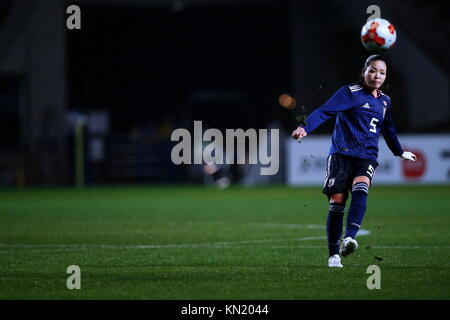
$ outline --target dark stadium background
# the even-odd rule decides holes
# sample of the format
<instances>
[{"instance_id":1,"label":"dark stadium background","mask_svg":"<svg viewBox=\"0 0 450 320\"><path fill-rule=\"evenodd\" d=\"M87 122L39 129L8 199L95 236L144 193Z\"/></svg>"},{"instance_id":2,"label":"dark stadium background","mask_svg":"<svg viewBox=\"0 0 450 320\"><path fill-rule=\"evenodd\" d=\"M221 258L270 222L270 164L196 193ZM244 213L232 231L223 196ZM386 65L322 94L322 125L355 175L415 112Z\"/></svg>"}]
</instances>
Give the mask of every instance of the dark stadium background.
<instances>
[{"instance_id":1,"label":"dark stadium background","mask_svg":"<svg viewBox=\"0 0 450 320\"><path fill-rule=\"evenodd\" d=\"M370 3L380 5L382 17L392 21L398 30L398 46L413 45L425 53L427 58L448 76L450 69L448 57L450 24L448 2L444 1L271 1L141 0L27 1L20 0L0 2L0 148L0 186L74 185L74 136L73 119L80 115L92 116L96 112L106 123L104 130L96 130L95 125L86 131L85 157L86 184L201 182L191 176L186 167L173 165L170 160L170 133L178 127L191 128L194 120L202 120L205 128L254 128L279 127L286 136L296 125L296 117L300 114L307 114L322 103L341 85L355 81L364 60L369 54L362 46L359 39L360 30L367 17L365 10ZM406 89L407 82L416 82L395 66L401 57L393 51L386 54L391 61L386 90L395 97L394 119L400 133L450 132L450 106L442 106L433 92L420 92L430 97L430 103L419 110L412 108ZM67 16L66 6L77 3L81 9L81 30L68 30L65 26ZM279 107L278 98L283 93L289 93L297 99L297 108L289 110ZM103 144L103 153L93 160L89 145L95 139ZM334 124L330 121L316 132L328 134ZM428 79L428 74L421 73L418 77Z\"/></svg>"}]
</instances>

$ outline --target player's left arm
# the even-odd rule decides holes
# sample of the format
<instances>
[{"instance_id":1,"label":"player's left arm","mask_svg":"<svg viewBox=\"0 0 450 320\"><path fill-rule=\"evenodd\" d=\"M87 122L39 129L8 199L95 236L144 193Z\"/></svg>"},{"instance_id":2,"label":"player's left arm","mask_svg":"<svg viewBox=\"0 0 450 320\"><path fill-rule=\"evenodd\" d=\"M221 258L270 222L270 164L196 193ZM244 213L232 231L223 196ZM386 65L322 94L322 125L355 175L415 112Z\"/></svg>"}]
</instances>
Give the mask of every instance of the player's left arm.
<instances>
[{"instance_id":1,"label":"player's left arm","mask_svg":"<svg viewBox=\"0 0 450 320\"><path fill-rule=\"evenodd\" d=\"M416 155L408 151L404 151L398 139L395 127L392 120L391 109L389 106L386 110L385 119L384 117L382 133L385 140L389 148L395 156L398 156L405 160L414 161L416 160Z\"/></svg>"}]
</instances>

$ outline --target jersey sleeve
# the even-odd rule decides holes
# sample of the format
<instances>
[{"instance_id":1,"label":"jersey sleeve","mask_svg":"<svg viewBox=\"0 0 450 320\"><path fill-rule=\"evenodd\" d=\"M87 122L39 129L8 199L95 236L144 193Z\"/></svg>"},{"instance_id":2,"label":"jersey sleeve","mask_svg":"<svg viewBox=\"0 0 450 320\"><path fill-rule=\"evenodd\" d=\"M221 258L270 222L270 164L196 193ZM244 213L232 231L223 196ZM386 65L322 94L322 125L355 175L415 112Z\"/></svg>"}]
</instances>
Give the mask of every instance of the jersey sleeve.
<instances>
[{"instance_id":1,"label":"jersey sleeve","mask_svg":"<svg viewBox=\"0 0 450 320\"><path fill-rule=\"evenodd\" d=\"M389 148L395 156L400 156L403 154L403 150L399 141L397 137L396 129L395 128L392 120L391 109L389 106L386 111L385 117L383 123L382 133L385 140Z\"/></svg>"},{"instance_id":2,"label":"jersey sleeve","mask_svg":"<svg viewBox=\"0 0 450 320\"><path fill-rule=\"evenodd\" d=\"M306 120L306 125L301 125L305 129L308 134L314 130L327 120L334 116L338 113L354 107L352 92L348 86L343 86L333 94L333 96L320 107L311 113Z\"/></svg>"}]
</instances>

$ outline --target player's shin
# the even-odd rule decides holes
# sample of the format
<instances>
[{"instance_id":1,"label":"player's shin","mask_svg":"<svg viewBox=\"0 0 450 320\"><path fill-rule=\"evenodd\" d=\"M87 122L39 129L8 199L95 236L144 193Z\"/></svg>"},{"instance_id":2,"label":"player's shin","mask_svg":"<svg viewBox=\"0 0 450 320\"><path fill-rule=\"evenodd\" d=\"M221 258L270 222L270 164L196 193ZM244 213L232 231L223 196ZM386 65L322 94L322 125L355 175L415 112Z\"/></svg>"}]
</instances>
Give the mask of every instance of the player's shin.
<instances>
[{"instance_id":1,"label":"player's shin","mask_svg":"<svg viewBox=\"0 0 450 320\"><path fill-rule=\"evenodd\" d=\"M366 206L368 196L369 186L364 182L358 182L353 185L352 190L352 197L351 202L348 213L346 224L346 233L345 238L348 237L355 238L361 226L363 220L367 205Z\"/></svg>"},{"instance_id":2,"label":"player's shin","mask_svg":"<svg viewBox=\"0 0 450 320\"><path fill-rule=\"evenodd\" d=\"M345 210L345 203L331 203L329 209L326 226L328 242L329 256L333 256L335 254L339 254L339 242L342 234L343 222L343 218Z\"/></svg>"}]
</instances>

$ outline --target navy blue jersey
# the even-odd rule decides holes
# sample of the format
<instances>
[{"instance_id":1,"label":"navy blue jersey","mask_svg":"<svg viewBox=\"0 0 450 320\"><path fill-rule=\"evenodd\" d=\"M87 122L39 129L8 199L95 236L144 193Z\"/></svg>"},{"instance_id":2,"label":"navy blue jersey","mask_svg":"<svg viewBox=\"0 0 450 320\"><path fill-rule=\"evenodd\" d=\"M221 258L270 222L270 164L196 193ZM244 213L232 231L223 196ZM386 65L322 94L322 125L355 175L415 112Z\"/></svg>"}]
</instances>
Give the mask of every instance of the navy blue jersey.
<instances>
[{"instance_id":1,"label":"navy blue jersey","mask_svg":"<svg viewBox=\"0 0 450 320\"><path fill-rule=\"evenodd\" d=\"M379 135L382 133L388 146L395 156L399 156L404 152L398 140L395 128L392 121L391 114L391 99L380 91L378 97L374 97L371 92L356 84L341 87L327 102L310 114L306 121L304 128L308 134L310 133L328 119L336 115L336 122L332 138L332 143L329 154L336 153L366 159L377 160Z\"/></svg>"}]
</instances>

